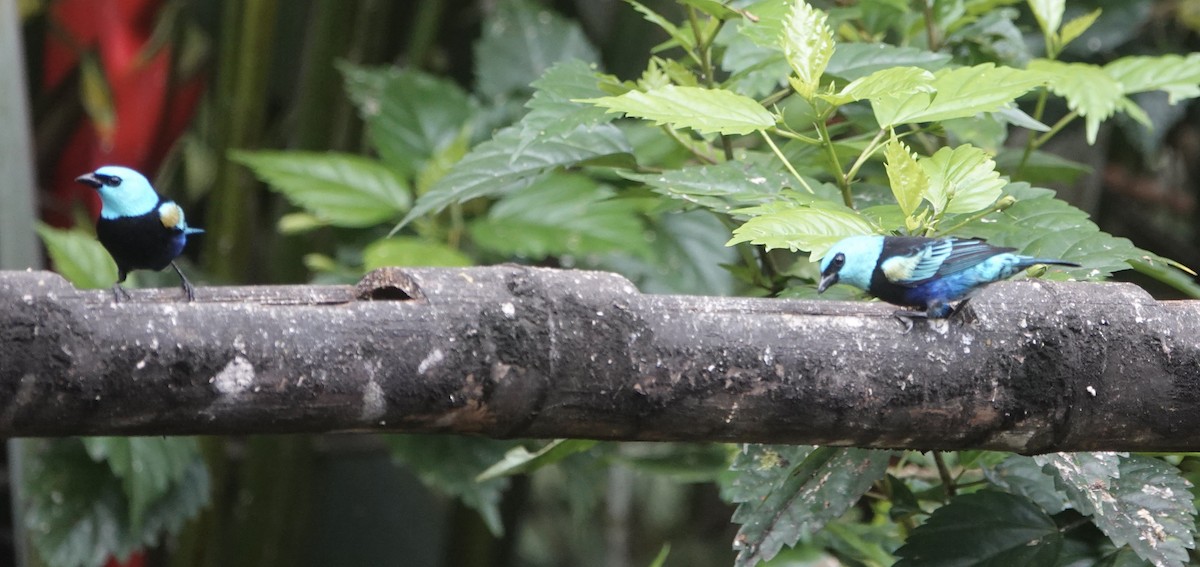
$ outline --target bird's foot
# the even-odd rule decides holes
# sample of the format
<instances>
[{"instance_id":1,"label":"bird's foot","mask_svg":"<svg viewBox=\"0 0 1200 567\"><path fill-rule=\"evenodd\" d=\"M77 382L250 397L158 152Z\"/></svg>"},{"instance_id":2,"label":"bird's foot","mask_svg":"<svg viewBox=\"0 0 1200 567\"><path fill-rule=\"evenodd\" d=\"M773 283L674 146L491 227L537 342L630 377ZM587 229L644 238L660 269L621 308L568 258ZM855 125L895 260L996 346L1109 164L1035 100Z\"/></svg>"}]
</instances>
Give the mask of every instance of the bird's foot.
<instances>
[{"instance_id":1,"label":"bird's foot","mask_svg":"<svg viewBox=\"0 0 1200 567\"><path fill-rule=\"evenodd\" d=\"M949 317L955 320L961 325L965 325L973 322L977 320L974 310L968 305L970 298L966 298L957 304L949 315Z\"/></svg>"},{"instance_id":2,"label":"bird's foot","mask_svg":"<svg viewBox=\"0 0 1200 567\"><path fill-rule=\"evenodd\" d=\"M905 329L902 334L908 334L914 328L914 319L927 319L928 317L927 313L922 311L898 310L893 313L893 316L900 322L905 325Z\"/></svg>"},{"instance_id":3,"label":"bird's foot","mask_svg":"<svg viewBox=\"0 0 1200 567\"><path fill-rule=\"evenodd\" d=\"M171 265L181 279L182 284L182 288L188 302L192 302L195 301L195 288L182 272L175 262L171 262Z\"/></svg>"},{"instance_id":4,"label":"bird's foot","mask_svg":"<svg viewBox=\"0 0 1200 567\"><path fill-rule=\"evenodd\" d=\"M132 300L132 298L128 291L121 287L119 283L115 283L112 288L115 303L120 303L124 300Z\"/></svg>"}]
</instances>

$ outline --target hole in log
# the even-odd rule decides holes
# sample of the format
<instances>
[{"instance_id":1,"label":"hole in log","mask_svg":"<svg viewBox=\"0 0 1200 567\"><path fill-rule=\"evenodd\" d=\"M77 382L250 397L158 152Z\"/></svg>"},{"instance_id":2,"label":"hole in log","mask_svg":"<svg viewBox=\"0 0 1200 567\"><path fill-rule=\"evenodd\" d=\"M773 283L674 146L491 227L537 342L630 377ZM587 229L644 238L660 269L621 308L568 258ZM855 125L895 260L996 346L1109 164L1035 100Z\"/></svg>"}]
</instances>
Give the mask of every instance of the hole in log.
<instances>
[{"instance_id":1,"label":"hole in log","mask_svg":"<svg viewBox=\"0 0 1200 567\"><path fill-rule=\"evenodd\" d=\"M366 275L356 286L356 296L359 300L374 301L390 301L423 300L425 296L416 283L409 275L400 268L392 267L386 267L374 270Z\"/></svg>"}]
</instances>

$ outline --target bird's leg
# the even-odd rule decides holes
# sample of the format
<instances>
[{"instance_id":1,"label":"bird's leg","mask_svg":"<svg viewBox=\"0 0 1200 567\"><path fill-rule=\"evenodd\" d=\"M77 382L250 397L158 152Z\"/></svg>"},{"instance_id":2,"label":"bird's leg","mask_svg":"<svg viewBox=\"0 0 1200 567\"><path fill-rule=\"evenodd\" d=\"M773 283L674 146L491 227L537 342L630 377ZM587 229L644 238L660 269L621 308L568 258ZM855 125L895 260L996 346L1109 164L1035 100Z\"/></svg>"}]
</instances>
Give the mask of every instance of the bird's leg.
<instances>
[{"instance_id":1,"label":"bird's leg","mask_svg":"<svg viewBox=\"0 0 1200 567\"><path fill-rule=\"evenodd\" d=\"M928 317L927 313L923 311L901 310L897 310L892 314L895 318L905 325L905 329L902 334L907 334L913 329L914 323L914 319L927 319Z\"/></svg>"},{"instance_id":2,"label":"bird's leg","mask_svg":"<svg viewBox=\"0 0 1200 567\"><path fill-rule=\"evenodd\" d=\"M132 298L128 291L121 287L119 282L113 285L112 289L114 297L114 302L119 303L123 300L132 300Z\"/></svg>"},{"instance_id":3,"label":"bird's leg","mask_svg":"<svg viewBox=\"0 0 1200 567\"><path fill-rule=\"evenodd\" d=\"M190 302L195 301L195 289L194 287L174 261L172 261L170 265L174 269L181 279L182 287L188 301Z\"/></svg>"},{"instance_id":4,"label":"bird's leg","mask_svg":"<svg viewBox=\"0 0 1200 567\"><path fill-rule=\"evenodd\" d=\"M966 324L972 322L976 319L972 310L968 306L970 296L957 304L950 315L950 318L957 319L962 324Z\"/></svg>"}]
</instances>

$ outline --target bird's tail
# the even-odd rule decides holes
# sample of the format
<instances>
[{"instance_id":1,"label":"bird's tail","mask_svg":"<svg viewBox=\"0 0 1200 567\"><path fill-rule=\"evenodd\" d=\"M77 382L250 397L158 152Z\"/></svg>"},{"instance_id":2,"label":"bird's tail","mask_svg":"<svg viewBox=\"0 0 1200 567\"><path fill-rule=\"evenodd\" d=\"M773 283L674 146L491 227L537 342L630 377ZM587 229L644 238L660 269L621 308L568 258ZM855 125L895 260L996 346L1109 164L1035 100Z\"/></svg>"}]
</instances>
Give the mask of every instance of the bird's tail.
<instances>
[{"instance_id":1,"label":"bird's tail","mask_svg":"<svg viewBox=\"0 0 1200 567\"><path fill-rule=\"evenodd\" d=\"M1020 263L1023 268L1039 264L1054 265L1070 267L1081 267L1081 265L1077 263L1062 260L1042 258L1023 257Z\"/></svg>"},{"instance_id":2,"label":"bird's tail","mask_svg":"<svg viewBox=\"0 0 1200 567\"><path fill-rule=\"evenodd\" d=\"M194 228L188 227L183 230L184 234L190 235L191 234L195 234L204 233L205 231L204 229Z\"/></svg>"}]
</instances>

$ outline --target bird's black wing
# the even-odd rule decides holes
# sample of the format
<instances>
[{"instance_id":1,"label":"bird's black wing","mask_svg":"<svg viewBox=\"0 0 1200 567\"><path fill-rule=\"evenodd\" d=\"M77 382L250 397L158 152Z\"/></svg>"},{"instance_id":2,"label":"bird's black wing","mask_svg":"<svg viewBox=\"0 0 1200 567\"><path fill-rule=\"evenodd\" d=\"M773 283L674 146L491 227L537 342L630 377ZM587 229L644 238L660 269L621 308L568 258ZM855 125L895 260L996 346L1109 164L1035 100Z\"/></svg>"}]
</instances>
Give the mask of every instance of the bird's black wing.
<instances>
[{"instance_id":1,"label":"bird's black wing","mask_svg":"<svg viewBox=\"0 0 1200 567\"><path fill-rule=\"evenodd\" d=\"M947 276L970 268L995 255L1016 249L992 246L981 239L905 237L892 237L886 240L879 267L888 282L902 286L915 286L934 278Z\"/></svg>"}]
</instances>

